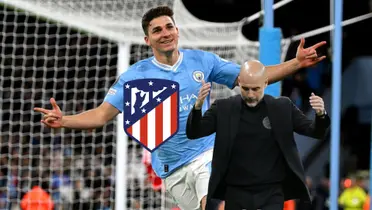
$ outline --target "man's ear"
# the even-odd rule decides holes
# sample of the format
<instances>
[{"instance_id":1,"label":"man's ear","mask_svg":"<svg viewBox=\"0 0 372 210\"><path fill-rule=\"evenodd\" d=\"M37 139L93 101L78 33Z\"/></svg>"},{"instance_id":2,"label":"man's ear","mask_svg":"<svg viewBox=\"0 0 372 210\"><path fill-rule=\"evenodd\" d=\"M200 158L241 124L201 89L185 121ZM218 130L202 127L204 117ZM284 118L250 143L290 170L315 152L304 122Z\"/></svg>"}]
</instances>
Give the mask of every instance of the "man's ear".
<instances>
[{"instance_id":1,"label":"man's ear","mask_svg":"<svg viewBox=\"0 0 372 210\"><path fill-rule=\"evenodd\" d=\"M241 86L239 85L240 83L240 75L238 75L237 79L235 81L235 86Z\"/></svg>"},{"instance_id":2,"label":"man's ear","mask_svg":"<svg viewBox=\"0 0 372 210\"><path fill-rule=\"evenodd\" d=\"M150 42L148 36L145 36L144 39L145 43L149 46L150 46Z\"/></svg>"},{"instance_id":3,"label":"man's ear","mask_svg":"<svg viewBox=\"0 0 372 210\"><path fill-rule=\"evenodd\" d=\"M241 76L238 76L235 81L234 83L234 87L239 86L240 78L239 77Z\"/></svg>"}]
</instances>

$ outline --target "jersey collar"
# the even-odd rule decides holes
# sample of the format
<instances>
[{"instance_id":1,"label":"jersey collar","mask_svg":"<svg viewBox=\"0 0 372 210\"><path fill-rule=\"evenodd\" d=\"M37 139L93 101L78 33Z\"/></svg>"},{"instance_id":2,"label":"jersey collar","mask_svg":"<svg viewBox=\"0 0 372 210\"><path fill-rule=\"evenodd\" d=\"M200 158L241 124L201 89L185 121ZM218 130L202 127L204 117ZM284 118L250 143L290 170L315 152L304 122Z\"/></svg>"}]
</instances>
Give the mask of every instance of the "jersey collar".
<instances>
[{"instance_id":1,"label":"jersey collar","mask_svg":"<svg viewBox=\"0 0 372 210\"><path fill-rule=\"evenodd\" d=\"M157 61L155 57L153 57L152 62L155 65L162 69L169 71L176 71L178 67L179 67L183 60L183 52L180 51L180 55L177 61L173 66L161 63L158 61Z\"/></svg>"}]
</instances>

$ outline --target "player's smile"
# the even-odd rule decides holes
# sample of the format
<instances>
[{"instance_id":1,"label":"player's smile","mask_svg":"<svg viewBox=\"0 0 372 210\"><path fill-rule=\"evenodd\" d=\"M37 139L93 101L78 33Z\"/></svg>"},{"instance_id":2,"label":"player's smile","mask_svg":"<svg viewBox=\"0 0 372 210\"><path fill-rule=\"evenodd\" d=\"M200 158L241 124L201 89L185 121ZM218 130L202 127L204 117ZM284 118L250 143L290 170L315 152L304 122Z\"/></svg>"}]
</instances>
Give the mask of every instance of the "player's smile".
<instances>
[{"instance_id":1,"label":"player's smile","mask_svg":"<svg viewBox=\"0 0 372 210\"><path fill-rule=\"evenodd\" d=\"M160 44L162 48L166 48L173 47L174 43L174 42L173 38L172 40L169 40L160 42Z\"/></svg>"},{"instance_id":2,"label":"player's smile","mask_svg":"<svg viewBox=\"0 0 372 210\"><path fill-rule=\"evenodd\" d=\"M157 43L159 43L159 47L163 50L161 51L166 51L173 50L175 47L175 42L174 38L167 37L169 38L165 39L160 39L162 40ZM171 34L170 36L172 36Z\"/></svg>"},{"instance_id":3,"label":"player's smile","mask_svg":"<svg viewBox=\"0 0 372 210\"><path fill-rule=\"evenodd\" d=\"M172 40L168 40L160 42L162 44L168 44L173 42L173 38Z\"/></svg>"}]
</instances>

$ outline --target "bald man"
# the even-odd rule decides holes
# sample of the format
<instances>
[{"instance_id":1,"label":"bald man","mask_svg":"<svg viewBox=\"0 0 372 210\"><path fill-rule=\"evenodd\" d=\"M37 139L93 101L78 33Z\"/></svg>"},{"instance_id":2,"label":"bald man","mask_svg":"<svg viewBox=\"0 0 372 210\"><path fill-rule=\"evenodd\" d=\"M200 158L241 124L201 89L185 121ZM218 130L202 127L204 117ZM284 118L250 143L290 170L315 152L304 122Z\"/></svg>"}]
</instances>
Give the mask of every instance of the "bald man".
<instances>
[{"instance_id":1,"label":"bald man","mask_svg":"<svg viewBox=\"0 0 372 210\"><path fill-rule=\"evenodd\" d=\"M211 84L205 82L199 92L198 98L188 118L186 133L190 140L216 133L212 165L212 172L208 189L208 204L212 199L225 200L225 210L255 210L259 209L266 210L282 210L284 201L294 199L300 199L306 202L310 202L309 192L306 186L304 171L297 150L293 132L303 135L319 139L323 138L330 125L330 119L325 111L323 99L313 94L309 97L310 103L315 112L314 120L309 119L286 97L275 98L263 93L268 84L268 76L264 65L258 61L248 61L242 65L238 78L241 94L226 99L216 100L206 112L202 114L201 108L206 97L210 92Z\"/></svg>"}]
</instances>

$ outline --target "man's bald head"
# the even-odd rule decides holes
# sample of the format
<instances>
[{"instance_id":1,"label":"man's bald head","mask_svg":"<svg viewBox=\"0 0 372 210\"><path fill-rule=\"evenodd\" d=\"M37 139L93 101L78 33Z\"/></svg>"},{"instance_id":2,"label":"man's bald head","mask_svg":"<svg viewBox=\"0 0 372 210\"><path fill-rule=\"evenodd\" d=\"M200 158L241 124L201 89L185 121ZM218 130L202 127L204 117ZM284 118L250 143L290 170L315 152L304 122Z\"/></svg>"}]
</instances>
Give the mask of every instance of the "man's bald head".
<instances>
[{"instance_id":1,"label":"man's bald head","mask_svg":"<svg viewBox=\"0 0 372 210\"><path fill-rule=\"evenodd\" d=\"M244 63L241 67L239 76L240 78L240 82L243 83L249 84L250 83L255 83L259 81L266 81L267 79L266 69L264 65L259 61L255 60L251 61L248 61Z\"/></svg>"},{"instance_id":2,"label":"man's bald head","mask_svg":"<svg viewBox=\"0 0 372 210\"><path fill-rule=\"evenodd\" d=\"M248 106L253 107L257 105L262 99L264 94L264 90L268 83L268 79L265 66L260 62L256 60L248 61L244 63L241 67L240 73L238 79L239 85L241 89L241 94L243 98L246 102Z\"/></svg>"}]
</instances>

